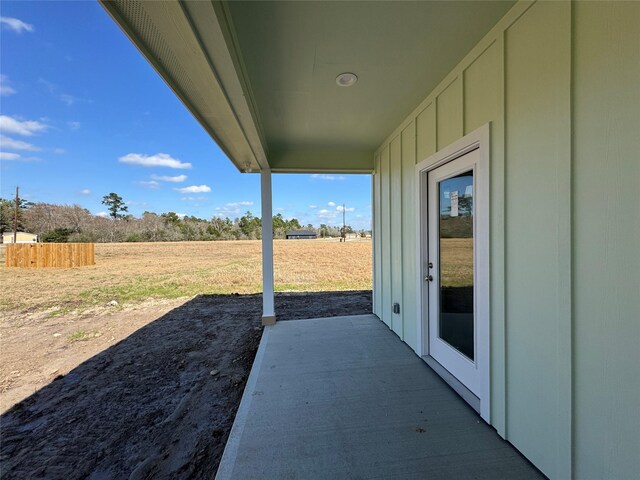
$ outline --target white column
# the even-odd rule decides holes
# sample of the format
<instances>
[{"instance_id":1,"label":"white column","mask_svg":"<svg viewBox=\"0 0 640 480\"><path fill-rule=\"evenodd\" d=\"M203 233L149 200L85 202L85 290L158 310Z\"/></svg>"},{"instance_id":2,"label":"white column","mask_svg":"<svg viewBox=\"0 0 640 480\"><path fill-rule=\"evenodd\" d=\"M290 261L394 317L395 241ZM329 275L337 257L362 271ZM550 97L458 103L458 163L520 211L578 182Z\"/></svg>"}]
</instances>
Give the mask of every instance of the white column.
<instances>
[{"instance_id":1,"label":"white column","mask_svg":"<svg viewBox=\"0 0 640 480\"><path fill-rule=\"evenodd\" d=\"M269 169L263 169L261 172L261 204L262 226L262 262L263 284L263 309L262 324L267 325L274 324L276 320L274 305L274 278L273 255L273 231L272 208L272 192L271 173Z\"/></svg>"}]
</instances>

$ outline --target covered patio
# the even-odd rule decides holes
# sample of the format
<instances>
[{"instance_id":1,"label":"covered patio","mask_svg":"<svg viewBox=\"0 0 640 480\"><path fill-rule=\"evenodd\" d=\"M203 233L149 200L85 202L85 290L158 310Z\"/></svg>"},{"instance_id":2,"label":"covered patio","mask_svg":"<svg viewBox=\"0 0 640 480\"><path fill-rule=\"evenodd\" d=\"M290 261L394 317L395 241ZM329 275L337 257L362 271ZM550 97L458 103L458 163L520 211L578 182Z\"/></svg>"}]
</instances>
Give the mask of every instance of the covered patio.
<instances>
[{"instance_id":1,"label":"covered patio","mask_svg":"<svg viewBox=\"0 0 640 480\"><path fill-rule=\"evenodd\" d=\"M639 2L536 1L296 2L100 0L108 12L240 171L261 175L263 324L269 325L221 472L220 478L371 477L510 477L538 474L508 444L512 444L549 478L635 478L640 468L638 341L637 249L638 227L637 190L640 119ZM372 173L373 318L278 324L274 306L272 173ZM466 296L447 313L474 315L464 343L441 336L442 293L448 287L465 288ZM447 260L440 253L441 237L467 245L464 266L474 274L441 286ZM438 223L447 216L460 225L459 198L469 203L466 233L444 232ZM424 364L424 360L479 408L485 423ZM461 173L474 180L459 185Z\"/></svg>"},{"instance_id":2,"label":"covered patio","mask_svg":"<svg viewBox=\"0 0 640 480\"><path fill-rule=\"evenodd\" d=\"M515 448L505 441L435 373L374 315L353 316L279 322L266 328L217 474L217 479L276 478L424 478L527 479L544 477Z\"/></svg>"}]
</instances>

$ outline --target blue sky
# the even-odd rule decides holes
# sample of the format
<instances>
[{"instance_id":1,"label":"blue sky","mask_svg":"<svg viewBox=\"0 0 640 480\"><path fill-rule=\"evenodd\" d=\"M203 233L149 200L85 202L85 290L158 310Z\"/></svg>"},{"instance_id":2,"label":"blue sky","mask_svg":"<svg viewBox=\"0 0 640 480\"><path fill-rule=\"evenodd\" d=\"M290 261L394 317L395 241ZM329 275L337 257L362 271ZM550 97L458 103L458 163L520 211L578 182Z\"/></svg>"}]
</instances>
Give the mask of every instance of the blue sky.
<instances>
[{"instance_id":1,"label":"blue sky","mask_svg":"<svg viewBox=\"0 0 640 480\"><path fill-rule=\"evenodd\" d=\"M146 210L160 213L169 211L206 218L216 215L235 217L248 211L260 216L259 175L240 174L99 5L94 2L18 2L2 1L0 29L0 197L10 198L18 184L24 197L31 201L82 205L95 214L103 213L102 196L115 191L126 201L132 214L139 215ZM280 213L287 218L296 217L303 223L336 225L341 223L340 205L347 204L347 223L358 229L369 229L371 221L371 180L369 175L273 175L274 214Z\"/></svg>"}]
</instances>

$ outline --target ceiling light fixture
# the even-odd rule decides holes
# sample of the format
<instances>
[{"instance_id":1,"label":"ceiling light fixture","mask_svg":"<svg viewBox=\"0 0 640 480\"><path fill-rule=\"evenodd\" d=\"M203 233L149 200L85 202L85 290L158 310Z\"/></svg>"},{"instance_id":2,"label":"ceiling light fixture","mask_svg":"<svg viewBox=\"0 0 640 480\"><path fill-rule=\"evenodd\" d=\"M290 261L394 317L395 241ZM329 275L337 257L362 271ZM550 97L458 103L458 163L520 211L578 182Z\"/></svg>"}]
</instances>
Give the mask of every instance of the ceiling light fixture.
<instances>
[{"instance_id":1,"label":"ceiling light fixture","mask_svg":"<svg viewBox=\"0 0 640 480\"><path fill-rule=\"evenodd\" d=\"M357 82L358 78L354 73L352 73L346 72L341 74L336 77L336 84L342 87L349 87L353 85Z\"/></svg>"}]
</instances>

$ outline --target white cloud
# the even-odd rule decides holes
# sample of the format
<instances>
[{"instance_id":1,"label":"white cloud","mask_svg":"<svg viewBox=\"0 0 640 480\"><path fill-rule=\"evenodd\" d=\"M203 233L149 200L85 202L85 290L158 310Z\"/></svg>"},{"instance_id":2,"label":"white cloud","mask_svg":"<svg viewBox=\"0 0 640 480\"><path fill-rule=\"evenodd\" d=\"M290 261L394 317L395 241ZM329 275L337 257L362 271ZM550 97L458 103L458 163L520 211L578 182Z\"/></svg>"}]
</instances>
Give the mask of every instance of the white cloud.
<instances>
[{"instance_id":1,"label":"white cloud","mask_svg":"<svg viewBox=\"0 0 640 480\"><path fill-rule=\"evenodd\" d=\"M332 201L331 201L326 204L331 207L332 207L336 206L336 203Z\"/></svg>"},{"instance_id":2,"label":"white cloud","mask_svg":"<svg viewBox=\"0 0 640 480\"><path fill-rule=\"evenodd\" d=\"M32 144L1 135L0 136L0 146L4 149L15 150L36 151L40 151L40 148Z\"/></svg>"},{"instance_id":3,"label":"white cloud","mask_svg":"<svg viewBox=\"0 0 640 480\"><path fill-rule=\"evenodd\" d=\"M31 32L35 30L34 26L16 18L8 17L0 17L0 24L6 29L8 29L20 34L24 31Z\"/></svg>"},{"instance_id":4,"label":"white cloud","mask_svg":"<svg viewBox=\"0 0 640 480\"><path fill-rule=\"evenodd\" d=\"M38 78L38 83L39 83L45 87L50 93L55 93L56 89L57 91L57 86L53 83L47 80L42 78Z\"/></svg>"},{"instance_id":5,"label":"white cloud","mask_svg":"<svg viewBox=\"0 0 640 480\"><path fill-rule=\"evenodd\" d=\"M70 106L74 104L78 99L72 95L68 94L61 94L60 96L60 100L68 106Z\"/></svg>"},{"instance_id":6,"label":"white cloud","mask_svg":"<svg viewBox=\"0 0 640 480\"><path fill-rule=\"evenodd\" d=\"M183 218L188 215L185 213L177 213L176 211L176 216L182 219Z\"/></svg>"},{"instance_id":7,"label":"white cloud","mask_svg":"<svg viewBox=\"0 0 640 480\"><path fill-rule=\"evenodd\" d=\"M225 203L223 207L217 207L215 216L223 218L237 216L243 214L247 211L247 207L253 205L253 202L249 201L242 201L238 202L233 202Z\"/></svg>"},{"instance_id":8,"label":"white cloud","mask_svg":"<svg viewBox=\"0 0 640 480\"><path fill-rule=\"evenodd\" d=\"M81 123L77 121L68 121L67 124L70 130L75 131L81 128Z\"/></svg>"},{"instance_id":9,"label":"white cloud","mask_svg":"<svg viewBox=\"0 0 640 480\"><path fill-rule=\"evenodd\" d=\"M16 93L15 89L3 82L4 83L0 83L0 96L8 96L12 95Z\"/></svg>"},{"instance_id":10,"label":"white cloud","mask_svg":"<svg viewBox=\"0 0 640 480\"><path fill-rule=\"evenodd\" d=\"M63 154L67 152L64 149L60 148L56 148L52 151L56 154Z\"/></svg>"},{"instance_id":11,"label":"white cloud","mask_svg":"<svg viewBox=\"0 0 640 480\"><path fill-rule=\"evenodd\" d=\"M131 201L127 201L124 203L128 206L137 206L144 207L148 205L148 203L147 202L143 202L130 200Z\"/></svg>"},{"instance_id":12,"label":"white cloud","mask_svg":"<svg viewBox=\"0 0 640 480\"><path fill-rule=\"evenodd\" d=\"M341 181L346 179L346 177L341 175L319 174L313 174L312 176L311 174L311 179L321 180L334 181L338 180Z\"/></svg>"},{"instance_id":13,"label":"white cloud","mask_svg":"<svg viewBox=\"0 0 640 480\"><path fill-rule=\"evenodd\" d=\"M207 197L201 196L196 197L190 196L186 197L182 197L181 200L184 201L200 201L207 200Z\"/></svg>"},{"instance_id":14,"label":"white cloud","mask_svg":"<svg viewBox=\"0 0 640 480\"><path fill-rule=\"evenodd\" d=\"M11 152L0 152L0 160L11 161L33 162L37 162L41 160L40 158L36 157L25 157L20 154Z\"/></svg>"},{"instance_id":15,"label":"white cloud","mask_svg":"<svg viewBox=\"0 0 640 480\"><path fill-rule=\"evenodd\" d=\"M316 209L317 207L317 205L309 205L308 208L312 209Z\"/></svg>"},{"instance_id":16,"label":"white cloud","mask_svg":"<svg viewBox=\"0 0 640 480\"><path fill-rule=\"evenodd\" d=\"M237 216L243 213L240 208L233 209L229 209L225 208L217 207L214 216L221 218L232 217Z\"/></svg>"},{"instance_id":17,"label":"white cloud","mask_svg":"<svg viewBox=\"0 0 640 480\"><path fill-rule=\"evenodd\" d=\"M0 115L0 131L26 136L31 136L37 133L47 130L49 127L41 122L35 121L24 121L16 120L15 118L4 115Z\"/></svg>"},{"instance_id":18,"label":"white cloud","mask_svg":"<svg viewBox=\"0 0 640 480\"><path fill-rule=\"evenodd\" d=\"M172 158L170 155L164 153L160 153L153 155L149 155L134 153L130 153L119 158L119 162L123 163L139 165L149 167L164 167L178 169L189 169L193 166L190 163L182 162L180 160Z\"/></svg>"},{"instance_id":19,"label":"white cloud","mask_svg":"<svg viewBox=\"0 0 640 480\"><path fill-rule=\"evenodd\" d=\"M78 97L67 93L62 93L58 95L59 100L67 106L71 106L77 103L92 103L94 102L90 99Z\"/></svg>"},{"instance_id":20,"label":"white cloud","mask_svg":"<svg viewBox=\"0 0 640 480\"><path fill-rule=\"evenodd\" d=\"M48 92L57 98L63 103L67 106L71 106L77 103L94 103L90 99L78 97L68 93L59 93L60 89L58 85L43 78L39 78L38 82L46 88ZM74 122L68 122L71 123L76 123Z\"/></svg>"},{"instance_id":21,"label":"white cloud","mask_svg":"<svg viewBox=\"0 0 640 480\"><path fill-rule=\"evenodd\" d=\"M322 210L318 211L317 215L320 220L326 221L335 219L337 216L337 211L333 210L321 209Z\"/></svg>"},{"instance_id":22,"label":"white cloud","mask_svg":"<svg viewBox=\"0 0 640 480\"><path fill-rule=\"evenodd\" d=\"M97 213L96 212L95 216L106 218L110 216L109 215L108 212L104 211L101 211Z\"/></svg>"},{"instance_id":23,"label":"white cloud","mask_svg":"<svg viewBox=\"0 0 640 480\"><path fill-rule=\"evenodd\" d=\"M21 156L20 155L16 153L4 152L0 152L0 160L20 160Z\"/></svg>"},{"instance_id":24,"label":"white cloud","mask_svg":"<svg viewBox=\"0 0 640 480\"><path fill-rule=\"evenodd\" d=\"M190 186L181 188L175 188L173 189L183 194L194 193L206 193L211 192L211 188L209 186L205 185L194 185Z\"/></svg>"},{"instance_id":25,"label":"white cloud","mask_svg":"<svg viewBox=\"0 0 640 480\"><path fill-rule=\"evenodd\" d=\"M152 190L156 190L160 188L160 183L154 180L149 180L151 181L141 181L137 182L137 183L145 188Z\"/></svg>"},{"instance_id":26,"label":"white cloud","mask_svg":"<svg viewBox=\"0 0 640 480\"><path fill-rule=\"evenodd\" d=\"M178 183L184 182L187 178L187 176L183 174L184 175L172 176L165 176L152 174L151 177L154 180L167 182Z\"/></svg>"},{"instance_id":27,"label":"white cloud","mask_svg":"<svg viewBox=\"0 0 640 480\"><path fill-rule=\"evenodd\" d=\"M5 74L0 74L0 96L9 96L14 94L17 92L8 84L10 83L8 78Z\"/></svg>"},{"instance_id":28,"label":"white cloud","mask_svg":"<svg viewBox=\"0 0 640 480\"><path fill-rule=\"evenodd\" d=\"M91 191L92 190L84 188L86 189L82 189L79 193L79 195L86 196L87 196L91 195Z\"/></svg>"},{"instance_id":29,"label":"white cloud","mask_svg":"<svg viewBox=\"0 0 640 480\"><path fill-rule=\"evenodd\" d=\"M338 212L342 212L344 210L347 212L351 212L355 211L355 208L351 207L344 208L344 207L340 205L336 207L336 209Z\"/></svg>"}]
</instances>

